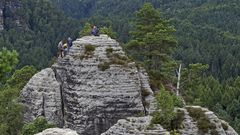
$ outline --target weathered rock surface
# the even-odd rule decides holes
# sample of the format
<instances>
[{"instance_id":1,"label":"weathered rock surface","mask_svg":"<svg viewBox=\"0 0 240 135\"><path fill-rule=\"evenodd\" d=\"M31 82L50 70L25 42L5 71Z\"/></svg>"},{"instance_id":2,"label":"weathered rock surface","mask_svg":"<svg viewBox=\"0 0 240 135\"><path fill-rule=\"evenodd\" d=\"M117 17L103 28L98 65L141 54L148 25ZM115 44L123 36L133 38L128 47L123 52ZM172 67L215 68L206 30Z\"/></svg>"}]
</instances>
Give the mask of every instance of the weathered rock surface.
<instances>
[{"instance_id":1,"label":"weathered rock surface","mask_svg":"<svg viewBox=\"0 0 240 135\"><path fill-rule=\"evenodd\" d=\"M121 56L126 56L119 43L105 35L102 35L98 37L88 36L78 39L74 42L69 54L63 58L59 58L57 62L53 65L51 69L46 69L35 75L29 82L21 92L23 104L26 106L25 121L30 121L39 116L44 116L47 120L56 123L59 127L63 126L75 130L82 135L98 135L104 132L121 119L146 113L153 109L153 93L150 88L146 72L137 68L134 62L129 62L125 65L117 64L111 64L109 68L103 71L98 68L100 64L111 61L106 51L107 48L112 48L112 53ZM95 49L90 55L86 56L85 49L85 45L91 45L95 47ZM142 90L147 91L148 94L143 97L141 96ZM142 100L144 100L145 107L144 108Z\"/></svg>"},{"instance_id":2,"label":"weathered rock surface","mask_svg":"<svg viewBox=\"0 0 240 135\"><path fill-rule=\"evenodd\" d=\"M198 131L197 122L193 120L193 118L189 116L189 112L184 108L178 108L178 110L183 112L184 114L182 123L183 129L179 129L180 134L185 135L189 135L187 134L192 135L197 135L198 133Z\"/></svg>"},{"instance_id":3,"label":"weathered rock surface","mask_svg":"<svg viewBox=\"0 0 240 135\"><path fill-rule=\"evenodd\" d=\"M182 128L177 131L180 135L211 135L215 134L220 135L238 135L232 127L227 123L226 122L219 119L217 117L214 113L205 108L204 108L197 106L189 106L186 108L194 108L201 109L204 113L205 116L213 126L211 127L213 129L209 129L207 133L203 133L198 127L197 121L194 120L189 114L188 110L185 108L179 108L176 110L181 111L182 111L184 115L180 119L184 120L181 122ZM126 119L119 120L118 123L113 126L107 131L100 135L166 135L170 133L164 129L159 125L158 124L154 124L150 125L150 123L152 118L151 116L147 116L145 117L130 117ZM197 116L200 114L194 114Z\"/></svg>"},{"instance_id":4,"label":"weathered rock surface","mask_svg":"<svg viewBox=\"0 0 240 135\"><path fill-rule=\"evenodd\" d=\"M158 124L152 125L150 128L150 125L152 117L151 116L148 116L144 117L130 117L126 119L119 120L118 123L111 127L109 130L102 134L100 135L170 135L169 132L164 129Z\"/></svg>"},{"instance_id":5,"label":"weathered rock surface","mask_svg":"<svg viewBox=\"0 0 240 135\"><path fill-rule=\"evenodd\" d=\"M133 117L144 114L147 115L156 110L154 103L154 98L153 93L149 85L149 78L145 70L141 68L137 68L136 64L125 59L125 55L119 43L105 35L97 36L87 36L76 40L67 56L63 58L58 58L57 62L50 68L45 69L35 75L31 79L21 92L21 99L25 107L24 121L29 122L40 116L44 116L49 121L56 124L60 127L69 128L76 131L81 135L161 135L170 133L157 124L150 126L151 116L141 117ZM220 135L237 135L237 133L225 122L218 119L214 113L201 107L193 106L192 108L203 110L204 115L215 128L212 132L211 129L207 134L216 133ZM196 135L203 134L198 127L197 122L189 113L187 108L178 109L183 112L182 124L182 128L177 131L182 135ZM124 58L125 63L120 60ZM99 68L102 66L106 67L103 69ZM110 66L103 65L106 64Z\"/></svg>"},{"instance_id":6,"label":"weathered rock surface","mask_svg":"<svg viewBox=\"0 0 240 135\"><path fill-rule=\"evenodd\" d=\"M188 134L195 135L203 134L203 133L198 127L197 120L194 121L194 117L192 118L188 111L190 107L190 109L195 110L194 112L199 114L195 114L195 116L197 116L201 115L200 112L203 112L204 117L206 117L212 126L208 129L208 133L204 133L205 135L217 134L220 135L238 135L236 131L227 123L226 122L219 119L218 118L213 112L208 110L208 109L200 107L201 106L187 106L186 109L182 109L185 113L183 124L183 129L179 132L184 135L184 134Z\"/></svg>"},{"instance_id":7,"label":"weathered rock surface","mask_svg":"<svg viewBox=\"0 0 240 135\"><path fill-rule=\"evenodd\" d=\"M55 75L52 69L51 68L47 68L38 73L34 75L21 92L21 96L22 102L26 107L25 106L25 111L24 118L26 122L30 122L34 120L35 118L39 116L43 116L49 121L58 125L58 126L62 126L62 99L60 89L60 83L55 79Z\"/></svg>"},{"instance_id":8,"label":"weathered rock surface","mask_svg":"<svg viewBox=\"0 0 240 135\"><path fill-rule=\"evenodd\" d=\"M40 133L34 135L78 135L77 132L70 129L65 129L53 128L49 128L51 129L47 129Z\"/></svg>"}]
</instances>

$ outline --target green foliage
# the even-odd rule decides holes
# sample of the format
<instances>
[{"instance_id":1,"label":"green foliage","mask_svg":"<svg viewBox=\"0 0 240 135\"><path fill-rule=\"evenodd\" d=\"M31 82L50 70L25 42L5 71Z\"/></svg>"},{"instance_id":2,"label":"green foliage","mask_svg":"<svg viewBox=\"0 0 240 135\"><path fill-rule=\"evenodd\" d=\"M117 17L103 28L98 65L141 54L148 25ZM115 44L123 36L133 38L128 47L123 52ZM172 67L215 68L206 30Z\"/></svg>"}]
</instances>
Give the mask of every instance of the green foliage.
<instances>
[{"instance_id":1,"label":"green foliage","mask_svg":"<svg viewBox=\"0 0 240 135\"><path fill-rule=\"evenodd\" d=\"M208 73L219 79L224 80L231 77L237 77L240 73L240 52L239 54L240 46L240 42L239 38L240 30L239 31L240 24L238 20L240 19L240 15L239 11L240 3L235 0L231 1L223 0L224 1L214 0L189 1L183 0L148 0L155 8L159 8L162 12L162 16L167 19L171 20L171 24L177 29L176 36L179 46L174 53L174 57L187 65L194 63L201 63L208 64L210 68ZM117 32L117 36L120 41L125 43L129 41L129 31L132 31L135 25L132 22L135 12L147 1L139 0L128 0L124 1L120 0L116 0L112 1L108 0L71 0L67 1L63 0L52 0L56 5L68 15L79 19L91 21L94 24L101 24L98 26L112 26L113 30ZM138 50L137 50L135 55L137 55ZM150 12L146 12L147 15Z\"/></svg>"},{"instance_id":2,"label":"green foliage","mask_svg":"<svg viewBox=\"0 0 240 135\"><path fill-rule=\"evenodd\" d=\"M5 49L3 49L0 53L1 56L0 59L3 63L1 68L1 74L5 75L8 74L7 76L3 76L6 78L4 80L0 80L0 84L2 85L0 88L0 130L1 134L8 135L14 135L19 134L23 124L22 119L22 107L18 102L19 91L23 88L23 87L36 71L33 67L27 66L19 70L16 70L12 76L10 76L12 71L18 60L17 59L17 53L14 51L9 51Z\"/></svg>"},{"instance_id":3,"label":"green foliage","mask_svg":"<svg viewBox=\"0 0 240 135\"><path fill-rule=\"evenodd\" d=\"M0 91L0 129L1 133L6 133L3 135L14 135L19 134L20 131L22 127L22 106L17 102L17 98L19 91L18 89L14 88L2 88L4 89Z\"/></svg>"},{"instance_id":4,"label":"green foliage","mask_svg":"<svg viewBox=\"0 0 240 135\"><path fill-rule=\"evenodd\" d=\"M161 8L162 14L156 12L151 5L147 4L140 10L145 1L137 0L116 0L112 1L106 0L51 0L59 9L69 15L82 20L78 21L68 18L64 15L56 10L48 1L42 0L21 0L23 7L19 9L20 20L27 24L21 28L15 26L13 20L9 19L5 19L5 30L0 33L0 48L4 47L17 50L20 62L18 68L27 65L35 65L38 70L49 65L49 60L56 54L57 48L57 44L60 40L69 36L75 37L80 28L79 22L89 22L101 27L111 28L116 31L118 40L122 42L128 42L126 50L134 59L139 61L149 69L152 87L158 89L163 83L169 83L169 80L163 78L170 78L173 76L172 72L175 67L176 63L172 61L170 55L175 48L175 38L171 35L175 33L179 46L173 54L175 58L181 61L186 65L194 63L204 63L190 66L183 70L181 85L181 93L188 104L194 104L206 106L217 113L219 117L226 120L240 133L239 98L239 86L240 64L240 46L239 29L240 25L239 2L226 0L221 1L217 0L190 1L182 0L147 0L156 8ZM8 91L14 88L8 88L2 87L10 76L14 65L8 72L0 70L1 82L0 89ZM0 133L7 134L9 124L0 123ZM90 24L85 24L89 26L83 31L83 35L89 35L91 28ZM14 80L6 87L13 86L14 82L19 83L18 88L24 85L17 81L17 76ZM5 16L9 17L13 16L10 10L6 8L4 12ZM138 10L136 19L132 23L133 13ZM168 18L177 30L172 29L168 21L164 20ZM122 60L117 59L116 63L125 64ZM130 36L129 31L134 31L130 34L134 37L129 42ZM178 105L178 99L174 99L174 104ZM105 68L109 68L110 63L107 63ZM14 96L20 90L15 90ZM164 18L160 19L160 15ZM209 68L205 67L209 64ZM79 56L83 58L86 56ZM0 62L0 65L4 63Z\"/></svg>"},{"instance_id":5,"label":"green foliage","mask_svg":"<svg viewBox=\"0 0 240 135\"><path fill-rule=\"evenodd\" d=\"M117 54L119 53L114 53L114 52L113 48L108 48L106 49L107 57L110 59L107 61L105 61L99 64L98 67L101 71L105 71L107 69L111 67L109 66L113 64L120 65L127 67L128 66L128 62L130 62L130 58L129 60L128 57Z\"/></svg>"},{"instance_id":6,"label":"green foliage","mask_svg":"<svg viewBox=\"0 0 240 135\"><path fill-rule=\"evenodd\" d=\"M79 33L79 37L87 36L91 34L91 31L92 27L90 23L85 23L84 27L83 28Z\"/></svg>"},{"instance_id":7,"label":"green foliage","mask_svg":"<svg viewBox=\"0 0 240 135\"><path fill-rule=\"evenodd\" d=\"M175 38L173 35L175 31L173 27L169 25L169 22L161 18L160 17L160 12L153 7L150 3L147 3L142 6L140 10L136 12L135 29L131 33L133 39L129 41L126 47L126 51L136 60L141 62L143 66L147 69L150 74L150 78L156 82L171 79L171 75L172 69L175 65L173 60L170 56L177 43ZM160 85L157 85L153 87L160 87ZM155 83L153 84L159 84Z\"/></svg>"},{"instance_id":8,"label":"green foliage","mask_svg":"<svg viewBox=\"0 0 240 135\"><path fill-rule=\"evenodd\" d=\"M227 1L225 0L220 2L216 0L210 1L195 1L189 2L182 0L175 2L170 2L168 6L162 6L168 9L165 13L166 17L171 19L173 23L178 31L176 34L179 42L179 47L174 55L178 59L183 61L187 65L193 63L199 62L204 63L209 65L209 73L220 80L224 80L230 77L236 77L240 74L239 70L239 53L240 43L239 36L240 31L235 29L240 27L239 23L235 23L239 18L239 13L237 12L239 9L240 3L238 2ZM187 6L184 9L183 6Z\"/></svg>"},{"instance_id":9,"label":"green foliage","mask_svg":"<svg viewBox=\"0 0 240 135\"><path fill-rule=\"evenodd\" d=\"M206 71L208 67L207 65L199 64L193 64L188 67L188 69L183 69L182 75L181 92L184 98L188 105L189 104L200 105L205 106L217 113L218 117L227 121L234 127L237 132L239 132L238 129L239 129L237 123L240 121L235 121L235 120L240 118L239 114L240 110L238 109L240 104L239 99L239 93L238 89L240 85L239 77L235 79L230 79L221 83L213 77L211 76L206 76ZM206 121L202 120L201 120L199 125L201 125L203 129L207 128L203 126L205 126L209 127L209 125L205 125ZM214 133L214 130L211 131Z\"/></svg>"},{"instance_id":10,"label":"green foliage","mask_svg":"<svg viewBox=\"0 0 240 135\"><path fill-rule=\"evenodd\" d=\"M111 48L107 48L106 50L108 56L110 54L113 53L113 48L109 47Z\"/></svg>"},{"instance_id":11,"label":"green foliage","mask_svg":"<svg viewBox=\"0 0 240 135\"><path fill-rule=\"evenodd\" d=\"M184 107L183 99L178 96L174 95L172 95L174 103L174 106L181 108Z\"/></svg>"},{"instance_id":12,"label":"green foliage","mask_svg":"<svg viewBox=\"0 0 240 135\"><path fill-rule=\"evenodd\" d=\"M154 9L152 5L148 3L144 4L142 8L136 13L136 28L135 30L131 32L134 40L140 43L138 46L139 49L144 49L142 54L145 61L151 60L150 61L150 65L146 65L148 69L157 69L160 67L156 64L152 64L157 60L154 59L158 58L161 58L165 60L159 60L162 62L167 59L167 57L175 46L176 45L176 41L174 37L173 38L173 34L176 30L172 28L167 21L160 18L160 13L158 10Z\"/></svg>"},{"instance_id":13,"label":"green foliage","mask_svg":"<svg viewBox=\"0 0 240 135\"><path fill-rule=\"evenodd\" d=\"M41 132L46 129L55 127L55 125L51 124L50 124L42 117L40 117L36 119L32 122L24 125L22 130L22 134L25 135L31 135Z\"/></svg>"},{"instance_id":14,"label":"green foliage","mask_svg":"<svg viewBox=\"0 0 240 135\"><path fill-rule=\"evenodd\" d=\"M194 104L199 103L196 105L202 105L202 100L199 101L199 97L204 94L205 94L204 92L206 89L206 87L202 82L205 77L204 75L203 77L204 72L207 70L208 66L203 64L198 63L196 64L191 64L187 67L189 68L183 68L182 74L181 85L182 92L181 92L184 98L187 103L192 103L190 104L196 103Z\"/></svg>"},{"instance_id":15,"label":"green foliage","mask_svg":"<svg viewBox=\"0 0 240 135\"><path fill-rule=\"evenodd\" d=\"M174 130L181 129L183 128L182 122L183 124L183 120L186 118L184 118L185 114L184 111L177 109L176 116L171 122L171 129L176 129Z\"/></svg>"},{"instance_id":16,"label":"green foliage","mask_svg":"<svg viewBox=\"0 0 240 135\"><path fill-rule=\"evenodd\" d=\"M108 48L106 51L107 51L107 55L109 59L109 61L104 61L104 62L99 64L98 67L101 71L105 71L105 70L110 68L110 65L114 64L119 65L126 66L124 67L128 66L128 62L131 61L127 58L129 57L119 55L119 54L111 52L114 50Z\"/></svg>"},{"instance_id":17,"label":"green foliage","mask_svg":"<svg viewBox=\"0 0 240 135\"><path fill-rule=\"evenodd\" d=\"M104 27L100 28L100 34L105 34L114 39L116 39L116 34L117 33L113 32L112 27Z\"/></svg>"},{"instance_id":18,"label":"green foliage","mask_svg":"<svg viewBox=\"0 0 240 135\"><path fill-rule=\"evenodd\" d=\"M172 130L170 133L170 135L179 135L179 132L178 134L176 130Z\"/></svg>"},{"instance_id":19,"label":"green foliage","mask_svg":"<svg viewBox=\"0 0 240 135\"><path fill-rule=\"evenodd\" d=\"M100 63L98 66L98 67L100 70L101 71L105 71L105 70L110 68L110 64L107 62L102 62L104 63Z\"/></svg>"},{"instance_id":20,"label":"green foliage","mask_svg":"<svg viewBox=\"0 0 240 135\"><path fill-rule=\"evenodd\" d=\"M174 111L174 102L173 98L170 93L163 88L162 88L158 94L156 95L157 107L160 111L155 112L153 115L152 123L155 124L161 124L164 128L171 129L171 122L175 117L176 115Z\"/></svg>"},{"instance_id":21,"label":"green foliage","mask_svg":"<svg viewBox=\"0 0 240 135\"><path fill-rule=\"evenodd\" d=\"M1 51L0 49L0 87L1 85L1 81L5 81L3 80L6 79L8 73L10 73L15 67L18 62L17 56L18 56L17 52L15 51L10 51L5 48L4 47Z\"/></svg>"},{"instance_id":22,"label":"green foliage","mask_svg":"<svg viewBox=\"0 0 240 135\"><path fill-rule=\"evenodd\" d=\"M142 97L146 97L150 95L151 93L148 91L150 90L144 89L140 91L142 92L141 93Z\"/></svg>"},{"instance_id":23,"label":"green foliage","mask_svg":"<svg viewBox=\"0 0 240 135\"><path fill-rule=\"evenodd\" d=\"M19 70L16 70L12 76L7 80L6 85L9 87L15 87L19 89L22 89L25 85L30 79L37 71L33 66L26 66L21 69Z\"/></svg>"},{"instance_id":24,"label":"green foliage","mask_svg":"<svg viewBox=\"0 0 240 135\"><path fill-rule=\"evenodd\" d=\"M204 111L200 108L197 108L187 107L187 109L189 113L190 116L196 121L197 121L197 125L200 131L204 133L208 133L209 131L210 130L212 134L215 133L216 133L216 126L210 122L206 115L204 113L206 112Z\"/></svg>"},{"instance_id":25,"label":"green foliage","mask_svg":"<svg viewBox=\"0 0 240 135\"><path fill-rule=\"evenodd\" d=\"M8 135L7 129L8 131L8 126L5 124L0 123L0 132L4 135Z\"/></svg>"},{"instance_id":26,"label":"green foliage","mask_svg":"<svg viewBox=\"0 0 240 135\"><path fill-rule=\"evenodd\" d=\"M112 58L110 62L108 63L113 64L121 65L126 66L127 66L127 62L124 60L117 58Z\"/></svg>"},{"instance_id":27,"label":"green foliage","mask_svg":"<svg viewBox=\"0 0 240 135\"><path fill-rule=\"evenodd\" d=\"M21 6L18 8L17 13L20 23L24 25L21 27L14 26L8 27L3 31L0 32L0 48L5 47L12 50L12 49L16 50L19 54L19 63L17 67L18 69L26 65L32 65L39 69L43 68L49 65L51 60L53 56L57 54L57 45L59 41L70 36L73 38L75 38L80 27L79 21L67 17L60 12L56 10L56 9L49 1L43 0L21 0ZM7 21L3 24L8 25L8 23L16 23L13 21Z\"/></svg>"},{"instance_id":28,"label":"green foliage","mask_svg":"<svg viewBox=\"0 0 240 135\"><path fill-rule=\"evenodd\" d=\"M93 45L85 45L85 54L92 54L95 50L95 46Z\"/></svg>"},{"instance_id":29,"label":"green foliage","mask_svg":"<svg viewBox=\"0 0 240 135\"><path fill-rule=\"evenodd\" d=\"M228 130L228 125L227 124L222 122L221 124L224 130Z\"/></svg>"}]
</instances>

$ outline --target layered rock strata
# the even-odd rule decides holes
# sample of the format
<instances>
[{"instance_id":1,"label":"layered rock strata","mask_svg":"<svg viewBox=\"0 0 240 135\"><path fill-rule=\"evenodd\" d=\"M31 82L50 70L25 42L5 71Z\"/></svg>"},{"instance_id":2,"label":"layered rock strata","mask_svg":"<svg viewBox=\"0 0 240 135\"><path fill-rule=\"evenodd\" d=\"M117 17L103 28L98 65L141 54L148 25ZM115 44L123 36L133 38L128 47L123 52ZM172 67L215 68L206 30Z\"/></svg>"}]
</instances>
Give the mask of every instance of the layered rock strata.
<instances>
[{"instance_id":1,"label":"layered rock strata","mask_svg":"<svg viewBox=\"0 0 240 135\"><path fill-rule=\"evenodd\" d=\"M185 108L178 108L177 110L182 112L182 116L178 117L178 121L180 119L179 128L181 128L176 131L181 135L238 135L234 129L227 123L226 122L219 119L217 117L214 113L205 108L203 108L199 106L188 106ZM145 117L130 117L126 119L119 120L118 123L113 126L107 131L100 135L168 135L169 133L168 131L163 128L158 124L151 124L151 120L152 118L151 116L147 116ZM202 121L204 120L206 122L202 123L198 123L200 119ZM189 113L188 111L190 107L191 111ZM196 119L195 117L196 115L199 119ZM200 125L200 124L204 124L205 125Z\"/></svg>"},{"instance_id":2,"label":"layered rock strata","mask_svg":"<svg viewBox=\"0 0 240 135\"><path fill-rule=\"evenodd\" d=\"M208 109L200 107L201 106L187 106L185 110L185 112L189 112L186 114L190 116L193 118L189 119L189 121L194 120L196 124L192 126L185 126L185 128L181 131L183 131L182 134L189 133L196 135L201 134L209 134L228 135L238 135L236 131L227 123L224 121L219 119L213 112L208 110ZM200 120L202 120L203 122L204 119L208 121L209 122L208 125L209 127L205 129L208 129L208 131L204 133L203 130L205 130L201 127L202 129L199 128L201 125ZM198 129L199 130L189 130L188 128L194 127L198 127ZM201 116L200 119L195 116ZM193 124L195 123L189 122L188 124L192 123ZM191 115L191 113L193 113L192 117ZM187 131L192 131L190 132L185 132ZM203 127L207 127L206 125ZM195 129L197 128L193 128L191 129Z\"/></svg>"},{"instance_id":3,"label":"layered rock strata","mask_svg":"<svg viewBox=\"0 0 240 135\"><path fill-rule=\"evenodd\" d=\"M141 114L148 114L153 108L153 93L150 88L146 72L138 69L134 62L125 62L121 61L122 57L126 61L126 57L119 43L105 35L98 36L100 37L88 36L76 40L67 56L63 58L59 58L52 68L46 69L35 75L24 88L21 93L21 98L25 106L26 106L25 119L28 122L39 116L44 116L47 120L57 124L60 128L63 126L74 130L83 135L98 135L104 132L117 122L120 119ZM107 68L103 69L100 67L107 63ZM143 97L141 92L148 93ZM114 58L116 62L112 62Z\"/></svg>"},{"instance_id":4,"label":"layered rock strata","mask_svg":"<svg viewBox=\"0 0 240 135\"><path fill-rule=\"evenodd\" d=\"M198 131L197 122L193 120L193 118L189 116L189 112L184 108L178 108L178 111L180 111L184 114L183 116L182 127L184 128L180 129L179 128L179 132L183 135L187 134L196 135L198 134Z\"/></svg>"},{"instance_id":5,"label":"layered rock strata","mask_svg":"<svg viewBox=\"0 0 240 135\"><path fill-rule=\"evenodd\" d=\"M21 92L21 98L22 102L26 107L25 106L25 111L24 118L25 122L29 122L33 121L36 117L41 116L45 117L48 121L56 124L61 127L61 126L63 126L62 116L63 118L62 111L62 99L60 90L60 86L61 84L56 80L55 75L52 69L51 68L47 68L38 73L34 75Z\"/></svg>"},{"instance_id":6,"label":"layered rock strata","mask_svg":"<svg viewBox=\"0 0 240 135\"><path fill-rule=\"evenodd\" d=\"M119 43L105 35L98 36L100 37L91 36L87 36L76 40L67 56L63 58L58 58L57 62L50 68L45 69L34 75L21 92L21 100L25 107L24 121L29 122L40 116L44 116L49 122L56 123L58 127L63 127L75 130L82 135L161 135L170 133L157 124L150 124L152 116L140 117L133 116L147 115L156 110L154 103L154 98L153 93L149 85L149 78L145 70L137 67L135 63L128 60ZM212 112L204 108L197 106L189 106L177 110L183 113L181 121L178 131L181 135L217 134L222 135L238 135L226 122L222 121ZM205 121L209 127L203 126L207 129L202 129L199 124L199 119Z\"/></svg>"},{"instance_id":7,"label":"layered rock strata","mask_svg":"<svg viewBox=\"0 0 240 135\"><path fill-rule=\"evenodd\" d=\"M102 134L100 135L170 135L170 133L163 128L162 127L161 125L157 124L151 125L151 128L150 125L152 117L151 116L147 116L145 117L130 117L126 119L119 120L116 124L109 129L109 130Z\"/></svg>"}]
</instances>

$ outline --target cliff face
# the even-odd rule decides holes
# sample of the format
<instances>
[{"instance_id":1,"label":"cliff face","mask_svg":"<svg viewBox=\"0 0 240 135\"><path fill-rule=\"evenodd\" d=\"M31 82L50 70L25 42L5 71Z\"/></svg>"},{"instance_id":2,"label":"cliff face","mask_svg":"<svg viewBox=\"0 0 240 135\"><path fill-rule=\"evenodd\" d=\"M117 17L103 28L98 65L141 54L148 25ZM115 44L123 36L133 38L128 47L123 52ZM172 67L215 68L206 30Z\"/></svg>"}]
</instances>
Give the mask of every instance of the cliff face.
<instances>
[{"instance_id":1,"label":"cliff face","mask_svg":"<svg viewBox=\"0 0 240 135\"><path fill-rule=\"evenodd\" d=\"M21 23L21 18L19 14L18 15L18 11L21 7L21 2L18 0L1 0L0 3L0 31L7 27L8 28L15 26L18 27L22 27L23 25L22 21Z\"/></svg>"},{"instance_id":2,"label":"cliff face","mask_svg":"<svg viewBox=\"0 0 240 135\"><path fill-rule=\"evenodd\" d=\"M150 124L152 117L147 115L155 110L154 105L154 98L153 93L149 85L149 79L145 70L137 67L135 63L130 61L125 55L119 43L105 35L97 37L93 36L88 36L78 39L74 42L69 54L63 58L58 58L57 62L50 68L45 69L35 75L31 79L21 92L21 100L25 107L25 111L24 118L25 122L30 122L39 116L44 116L50 122L55 123L59 127L69 128L76 131L81 135L160 135L167 135L171 133L158 124ZM207 109L196 106L178 109L180 125L178 131L182 135L208 135L212 134L225 135L237 135L237 133L225 122L217 118L215 114ZM51 129L43 133L56 132ZM145 117L135 117L133 116L146 115Z\"/></svg>"},{"instance_id":3,"label":"cliff face","mask_svg":"<svg viewBox=\"0 0 240 135\"><path fill-rule=\"evenodd\" d=\"M134 62L129 61L122 50L121 46L114 40L105 35L98 36L100 37L88 36L84 37L75 41L70 51L69 55L63 58L59 58L57 62L50 68L43 70L34 76L24 88L21 92L21 99L26 108L24 118L27 123L39 116L44 116L47 120L57 124L60 127L65 127L76 130L79 133L85 135L98 135L104 132L117 122L120 119L141 114L146 114L153 110L153 93L150 88L147 75L143 69L138 69ZM143 91L148 94L144 96L141 95Z\"/></svg>"}]
</instances>

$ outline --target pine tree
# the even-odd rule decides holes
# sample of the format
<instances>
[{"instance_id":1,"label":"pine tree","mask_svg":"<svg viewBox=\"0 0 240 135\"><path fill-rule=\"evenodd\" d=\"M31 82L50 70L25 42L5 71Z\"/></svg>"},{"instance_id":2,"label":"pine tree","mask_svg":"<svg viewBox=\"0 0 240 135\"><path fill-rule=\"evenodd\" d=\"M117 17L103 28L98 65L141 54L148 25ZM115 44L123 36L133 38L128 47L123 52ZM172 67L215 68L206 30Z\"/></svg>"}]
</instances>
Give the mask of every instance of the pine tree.
<instances>
[{"instance_id":1,"label":"pine tree","mask_svg":"<svg viewBox=\"0 0 240 135\"><path fill-rule=\"evenodd\" d=\"M10 51L5 48L3 48L0 52L0 87L2 83L3 85L4 83L4 82L6 79L7 74L13 70L18 62L17 55L18 57L18 53L15 51Z\"/></svg>"},{"instance_id":2,"label":"pine tree","mask_svg":"<svg viewBox=\"0 0 240 135\"><path fill-rule=\"evenodd\" d=\"M85 23L84 27L83 28L79 33L79 37L87 36L90 35L91 31L92 28L90 23Z\"/></svg>"},{"instance_id":3,"label":"pine tree","mask_svg":"<svg viewBox=\"0 0 240 135\"><path fill-rule=\"evenodd\" d=\"M161 18L160 15L161 15L159 11L153 7L150 3L145 3L140 10L136 12L136 21L135 30L131 32L132 38L132 39L127 45L127 51L138 61L142 62L145 66L151 73L155 75L160 76L165 79L168 78L169 67L173 67L170 65L174 64L173 60L171 59L170 55L175 47L176 47L177 42L174 36L173 35L175 31L173 27L169 25L169 22Z\"/></svg>"}]
</instances>

